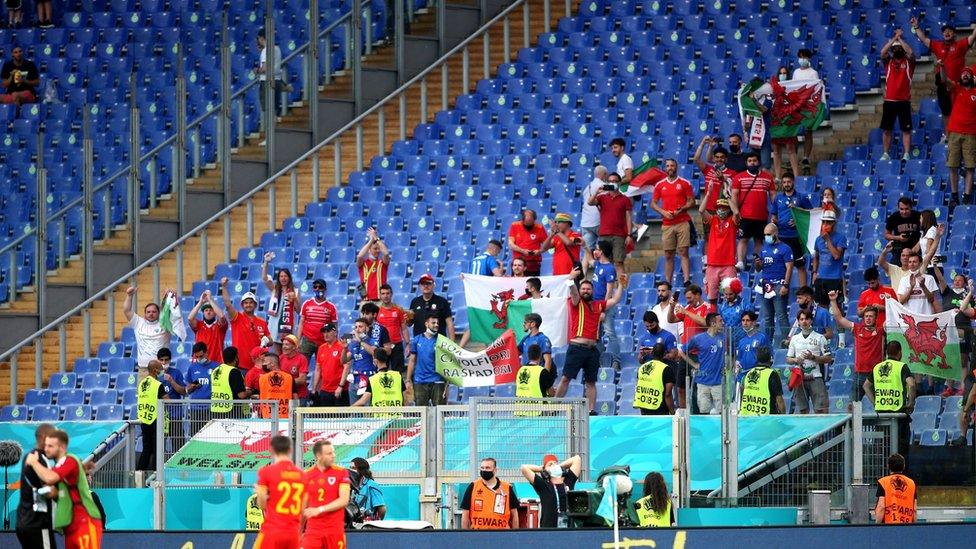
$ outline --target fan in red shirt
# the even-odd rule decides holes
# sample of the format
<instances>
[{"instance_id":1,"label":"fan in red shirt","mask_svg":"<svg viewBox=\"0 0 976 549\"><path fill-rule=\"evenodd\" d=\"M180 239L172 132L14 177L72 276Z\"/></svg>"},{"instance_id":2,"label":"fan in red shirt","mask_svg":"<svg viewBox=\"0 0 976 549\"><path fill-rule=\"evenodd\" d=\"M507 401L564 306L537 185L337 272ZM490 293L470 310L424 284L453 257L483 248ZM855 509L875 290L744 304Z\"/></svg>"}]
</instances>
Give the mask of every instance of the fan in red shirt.
<instances>
[{"instance_id":1,"label":"fan in red shirt","mask_svg":"<svg viewBox=\"0 0 976 549\"><path fill-rule=\"evenodd\" d=\"M277 435L271 438L271 449L273 456L273 463L260 469L255 487L258 507L264 511L264 521L253 547L257 549L293 549L300 546L300 526L306 498L305 474L290 460L292 446L289 437Z\"/></svg>"},{"instance_id":2,"label":"fan in red shirt","mask_svg":"<svg viewBox=\"0 0 976 549\"><path fill-rule=\"evenodd\" d=\"M706 208L706 201L703 201L699 208L703 223L709 227L708 236L706 243L706 258L707 262L705 277L706 293L709 301L714 304L717 302L721 279L738 276L735 268L736 242L738 227L728 200L720 198L717 202L716 216L711 215ZM706 192L706 197L713 192L709 188Z\"/></svg>"},{"instance_id":3,"label":"fan in red shirt","mask_svg":"<svg viewBox=\"0 0 976 549\"><path fill-rule=\"evenodd\" d=\"M263 347L256 347L251 350L249 356L253 367L243 372L245 387L252 394L258 394L260 390L260 376L268 372L267 365L265 362L265 357L268 353L268 349Z\"/></svg>"},{"instance_id":4,"label":"fan in red shirt","mask_svg":"<svg viewBox=\"0 0 976 549\"><path fill-rule=\"evenodd\" d=\"M715 305L703 300L701 287L692 284L685 287L686 305L682 306L677 303L676 293L672 295L671 301L668 310L668 323L683 322L683 330L681 340L682 346L686 345L696 335L704 331L706 327L706 318L709 313L717 312ZM675 372L676 385L678 389L679 407L686 408L687 396L684 381L687 376L687 363L683 360L678 360Z\"/></svg>"},{"instance_id":5,"label":"fan in red shirt","mask_svg":"<svg viewBox=\"0 0 976 549\"><path fill-rule=\"evenodd\" d=\"M541 248L543 252L553 247L552 270L552 275L567 275L580 263L580 252L583 241L580 234L572 230L573 221L570 215L565 213L557 213L551 223L551 233L544 242Z\"/></svg>"},{"instance_id":6,"label":"fan in red shirt","mask_svg":"<svg viewBox=\"0 0 976 549\"><path fill-rule=\"evenodd\" d=\"M771 173L761 168L760 154L751 152L746 155L746 171L737 174L733 180L730 205L737 216L742 235L738 245L738 261L736 266L740 271L745 269L745 257L749 239L753 240L754 255L756 259L763 244L765 226L770 220L769 205L775 198L776 187Z\"/></svg>"},{"instance_id":7,"label":"fan in red shirt","mask_svg":"<svg viewBox=\"0 0 976 549\"><path fill-rule=\"evenodd\" d=\"M241 311L235 310L228 288L229 278L223 277L220 282L223 299L230 321L232 340L232 345L238 350L240 362L238 366L242 369L247 370L253 366L251 359L251 349L261 346L262 338L269 335L268 323L254 314L257 308L257 296L251 292L244 293L240 300Z\"/></svg>"},{"instance_id":8,"label":"fan in red shirt","mask_svg":"<svg viewBox=\"0 0 976 549\"><path fill-rule=\"evenodd\" d=\"M388 331L389 341L393 344L388 365L390 369L402 373L406 371L404 348L405 343L409 340L410 336L407 310L392 302L393 288L387 284L382 286L380 290L380 296L379 311L375 320Z\"/></svg>"},{"instance_id":9,"label":"fan in red shirt","mask_svg":"<svg viewBox=\"0 0 976 549\"><path fill-rule=\"evenodd\" d=\"M680 258L682 271L686 284L690 282L690 260L688 251L691 243L691 218L687 212L694 205L694 192L690 182L677 176L677 162L673 159L666 159L665 166L666 178L658 182L654 187L650 207L662 216L662 246L665 253L665 265L664 272L665 280L671 280L674 269L674 258L676 251Z\"/></svg>"},{"instance_id":10,"label":"fan in red shirt","mask_svg":"<svg viewBox=\"0 0 976 549\"><path fill-rule=\"evenodd\" d=\"M953 81L959 80L964 66L967 51L976 41L976 29L967 37L957 39L955 28L950 25L943 25L941 29L943 40L931 40L919 26L917 18L913 17L910 21L912 30L924 46L929 48L933 56L945 66L945 75L936 74L936 87L938 103L944 118L948 117L952 109L953 103L950 98L946 84L946 78Z\"/></svg>"},{"instance_id":11,"label":"fan in red shirt","mask_svg":"<svg viewBox=\"0 0 976 549\"><path fill-rule=\"evenodd\" d=\"M188 315L190 328L195 334L195 342L204 342L207 347L209 360L218 364L222 363L222 354L226 333L228 329L228 323L223 312L216 305L209 290L203 292L200 299ZM202 312L203 316L202 321L197 319L197 312Z\"/></svg>"},{"instance_id":12,"label":"fan in red shirt","mask_svg":"<svg viewBox=\"0 0 976 549\"><path fill-rule=\"evenodd\" d=\"M337 310L334 304L326 299L326 282L322 279L317 279L312 282L313 297L303 302L300 311L300 318L296 332L301 336L300 352L308 358L315 354L315 349L324 341L321 330L326 323L335 323L338 327L338 317Z\"/></svg>"},{"instance_id":13,"label":"fan in red shirt","mask_svg":"<svg viewBox=\"0 0 976 549\"><path fill-rule=\"evenodd\" d=\"M959 82L949 79L947 83L952 94L952 102L953 108L946 127L947 134L948 154L946 165L949 169L951 196L951 203L955 202L958 191L959 167L965 167L965 183L963 203L970 204L973 184L973 174L976 167L976 80L973 68L967 67L961 70L961 76Z\"/></svg>"},{"instance_id":14,"label":"fan in red shirt","mask_svg":"<svg viewBox=\"0 0 976 549\"><path fill-rule=\"evenodd\" d=\"M527 209L522 211L522 219L511 224L508 235L508 244L514 259L522 259L525 263L525 276L539 276L541 272L541 247L547 236L545 229L541 224L536 223L537 216L535 210Z\"/></svg>"},{"instance_id":15,"label":"fan in red shirt","mask_svg":"<svg viewBox=\"0 0 976 549\"><path fill-rule=\"evenodd\" d=\"M379 237L376 229L371 227L367 231L368 240L357 254L356 262L361 282L364 286L366 292L365 299L374 301L379 299L380 288L387 283L389 265L391 257L385 244Z\"/></svg>"},{"instance_id":16,"label":"fan in red shirt","mask_svg":"<svg viewBox=\"0 0 976 549\"><path fill-rule=\"evenodd\" d=\"M313 375L312 386L313 398L316 406L349 406L346 377L349 372L348 367L343 361L345 357L345 344L337 338L336 326L330 323L323 326L322 331L326 341L319 346L316 357L316 368Z\"/></svg>"},{"instance_id":17,"label":"fan in red shirt","mask_svg":"<svg viewBox=\"0 0 976 549\"><path fill-rule=\"evenodd\" d=\"M891 298L897 299L897 295L891 287L885 286L880 283L880 275L878 269L872 266L864 271L864 279L867 284L867 288L860 294L857 304L857 315L863 317L865 309L873 306L877 312L877 325L883 327L885 324L885 300Z\"/></svg>"},{"instance_id":18,"label":"fan in red shirt","mask_svg":"<svg viewBox=\"0 0 976 549\"><path fill-rule=\"evenodd\" d=\"M854 401L860 401L864 394L863 387L865 380L870 379L873 374L874 367L884 359L884 350L886 333L883 327L877 323L878 317L877 311L872 305L865 309L863 315L863 323L854 323L844 317L837 303L838 292L833 290L827 293L831 303L830 309L838 329L852 330L854 338L856 378L854 382L854 393L852 397Z\"/></svg>"},{"instance_id":19,"label":"fan in red shirt","mask_svg":"<svg viewBox=\"0 0 976 549\"><path fill-rule=\"evenodd\" d=\"M317 440L313 446L313 452L317 463L306 471L306 491L308 495L307 506L303 514L305 521L301 545L302 549L347 549L344 530L345 520L345 508L350 499L351 487L348 470L335 466L335 449L329 440Z\"/></svg>"},{"instance_id":20,"label":"fan in red shirt","mask_svg":"<svg viewBox=\"0 0 976 549\"><path fill-rule=\"evenodd\" d=\"M712 165L707 164L702 155L704 149L718 143L715 139L705 135L696 150L693 160L702 173L705 183L703 192L705 196L705 207L708 212L714 214L717 209L717 199L728 197L730 190L728 186L737 172L725 165L728 155L726 150L720 146L710 153Z\"/></svg>"},{"instance_id":21,"label":"fan in red shirt","mask_svg":"<svg viewBox=\"0 0 976 549\"><path fill-rule=\"evenodd\" d=\"M298 352L299 342L298 338L292 334L288 334L282 340L282 353L280 357L280 366L281 370L290 374L294 381L294 386L296 395L303 405L307 404L309 395L307 374L309 369L308 359L302 354Z\"/></svg>"},{"instance_id":22,"label":"fan in red shirt","mask_svg":"<svg viewBox=\"0 0 976 549\"><path fill-rule=\"evenodd\" d=\"M881 48L881 59L885 68L885 90L880 127L883 131L882 143L884 152L881 159L890 160L889 151L896 118L902 135L903 151L903 160L908 160L911 149L911 132L913 128L911 106L911 83L915 67L915 57L910 47L906 41L901 40L902 29L895 29L893 37Z\"/></svg>"}]
</instances>

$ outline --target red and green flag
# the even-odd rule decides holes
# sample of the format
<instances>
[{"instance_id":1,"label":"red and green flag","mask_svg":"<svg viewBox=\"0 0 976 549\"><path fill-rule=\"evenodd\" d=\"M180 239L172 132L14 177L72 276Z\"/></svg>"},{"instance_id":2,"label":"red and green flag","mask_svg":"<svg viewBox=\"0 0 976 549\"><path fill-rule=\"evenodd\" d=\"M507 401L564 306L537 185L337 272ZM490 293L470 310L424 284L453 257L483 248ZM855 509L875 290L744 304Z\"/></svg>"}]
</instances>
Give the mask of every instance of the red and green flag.
<instances>
[{"instance_id":1,"label":"red and green flag","mask_svg":"<svg viewBox=\"0 0 976 549\"><path fill-rule=\"evenodd\" d=\"M621 192L627 196L632 197L652 192L655 184L660 181L666 178L666 173L658 167L658 163L656 158L650 158L632 171L632 178L629 184L621 186Z\"/></svg>"},{"instance_id":2,"label":"red and green flag","mask_svg":"<svg viewBox=\"0 0 976 549\"><path fill-rule=\"evenodd\" d=\"M773 92L773 104L770 115L770 135L774 138L786 138L799 136L808 130L812 130L818 128L825 118L827 113L825 86L822 80L791 80L780 82L774 79L770 82Z\"/></svg>"}]
</instances>

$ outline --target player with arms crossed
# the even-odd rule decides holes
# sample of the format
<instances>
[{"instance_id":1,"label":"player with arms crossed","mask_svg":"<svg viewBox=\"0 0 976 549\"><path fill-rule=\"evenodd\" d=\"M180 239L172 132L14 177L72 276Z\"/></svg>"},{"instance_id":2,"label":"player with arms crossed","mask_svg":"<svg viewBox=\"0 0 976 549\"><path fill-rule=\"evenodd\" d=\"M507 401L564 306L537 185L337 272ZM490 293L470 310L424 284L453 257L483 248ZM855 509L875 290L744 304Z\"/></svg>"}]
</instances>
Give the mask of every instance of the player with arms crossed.
<instances>
[{"instance_id":1,"label":"player with arms crossed","mask_svg":"<svg viewBox=\"0 0 976 549\"><path fill-rule=\"evenodd\" d=\"M346 539L344 531L345 508L350 500L351 487L348 470L335 465L335 449L329 440L317 440L312 448L317 463L306 471L307 508L303 512L305 524L301 547L305 549L347 549Z\"/></svg>"},{"instance_id":2,"label":"player with arms crossed","mask_svg":"<svg viewBox=\"0 0 976 549\"><path fill-rule=\"evenodd\" d=\"M271 448L273 456L273 463L260 469L255 487L258 507L264 510L265 518L254 544L254 549L294 549L299 547L300 523L305 501L305 476L302 470L291 461L291 442L288 437L279 435L271 438Z\"/></svg>"}]
</instances>

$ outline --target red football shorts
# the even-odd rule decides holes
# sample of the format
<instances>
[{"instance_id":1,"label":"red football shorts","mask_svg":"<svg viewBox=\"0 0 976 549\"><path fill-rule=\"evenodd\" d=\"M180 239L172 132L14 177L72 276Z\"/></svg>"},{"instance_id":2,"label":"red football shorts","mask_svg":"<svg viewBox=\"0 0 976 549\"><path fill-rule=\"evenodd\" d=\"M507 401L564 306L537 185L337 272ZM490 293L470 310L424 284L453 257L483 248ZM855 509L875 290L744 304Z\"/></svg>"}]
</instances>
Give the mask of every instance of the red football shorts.
<instances>
[{"instance_id":1,"label":"red football shorts","mask_svg":"<svg viewBox=\"0 0 976 549\"><path fill-rule=\"evenodd\" d=\"M298 532L265 532L263 531L258 534L254 544L253 549L294 549L300 546Z\"/></svg>"},{"instance_id":2,"label":"red football shorts","mask_svg":"<svg viewBox=\"0 0 976 549\"><path fill-rule=\"evenodd\" d=\"M101 545L103 528L101 521L92 519L87 513L79 512L76 506L73 521L64 530L64 541L66 549L101 549Z\"/></svg>"},{"instance_id":3,"label":"red football shorts","mask_svg":"<svg viewBox=\"0 0 976 549\"><path fill-rule=\"evenodd\" d=\"M306 531L302 538L301 549L347 549L345 532L341 530L333 531Z\"/></svg>"}]
</instances>

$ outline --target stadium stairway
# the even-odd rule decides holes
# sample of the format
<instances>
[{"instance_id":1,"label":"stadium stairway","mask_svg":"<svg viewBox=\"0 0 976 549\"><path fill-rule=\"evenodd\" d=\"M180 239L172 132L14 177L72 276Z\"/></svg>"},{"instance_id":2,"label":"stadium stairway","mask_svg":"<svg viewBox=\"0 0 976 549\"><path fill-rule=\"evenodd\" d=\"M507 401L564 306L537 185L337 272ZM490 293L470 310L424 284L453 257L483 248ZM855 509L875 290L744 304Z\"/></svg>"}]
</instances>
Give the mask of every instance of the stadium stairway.
<instances>
[{"instance_id":1,"label":"stadium stairway","mask_svg":"<svg viewBox=\"0 0 976 549\"><path fill-rule=\"evenodd\" d=\"M234 208L225 218L193 233L178 254L184 267L177 269L178 252L173 249L157 262L158 268L148 268L134 274L130 282L140 288L139 301L143 304L149 299L156 300L154 289L177 287L178 270L183 272L182 294L189 295L193 279L211 279L215 264L233 261L238 249L258 245L263 230L278 230L286 217L300 214L303 205L324 199L327 191L338 180L345 182L353 171L368 165L373 156L388 153L395 140L404 138L397 123L403 105L407 129L433 120L437 109L449 107L432 91L429 96L431 103L425 119L417 107L427 90L441 90L442 77L446 79L448 100L474 90L478 77L489 77L499 64L514 59L522 43L522 36L534 37L545 31L543 1L529 0L527 14L529 26L524 30L520 9L513 13L507 28L500 21L489 29L489 44L501 44L507 36L511 41L510 59L505 58L503 48L492 48L486 63L481 42L477 41L465 52L458 51L448 59L446 72L437 69L406 89L406 102L391 101L364 119L360 136L363 146L358 158L356 152L357 132L351 128L335 140L341 159L337 174L331 146L323 152L319 164L320 196L312 195L313 162L308 159L297 168L298 186L297 199L293 204L288 176L279 177L272 189L255 194L249 204ZM100 342L117 340L124 325L122 306L127 284L119 284L102 299L94 300L86 311L69 319L62 330L53 329L41 336L40 358L34 341L22 347L17 354L17 393L19 402L28 388L43 386L51 374L59 371L62 356L69 369L75 358L93 356ZM10 403L11 363L0 364L0 403ZM549 27L554 29L564 14L560 4L553 3ZM269 225L256 221L254 235L248 235L245 227L249 214L256 220L277 220ZM463 87L462 69L466 65L472 67L468 90ZM109 334L108 320L110 305L115 319L115 333ZM230 230L230 245L225 249L223 240L225 228ZM380 131L385 137L385 150L376 146ZM90 317L90 332L85 334L83 315ZM207 272L201 272L201 257L205 253L207 258ZM274 210L271 214L271 193L274 193ZM34 371L38 358L43 368ZM488 72L482 74L478 68L485 66ZM380 111L385 122L380 124Z\"/></svg>"},{"instance_id":2,"label":"stadium stairway","mask_svg":"<svg viewBox=\"0 0 976 549\"><path fill-rule=\"evenodd\" d=\"M130 232L126 226L114 228L109 238L95 242L95 266L92 286L97 291L151 257L179 237L177 204L173 195L163 195L157 202L157 207L143 210L140 219L140 249L133 254ZM45 320L38 321L36 292L32 285L17 294L16 300L0 303L0 349L9 348L79 304L86 298L84 264L81 258L75 256L65 262L65 267L47 273L47 307ZM287 114L276 126L276 167L268 171L265 149L260 143L266 139L263 131L246 136L246 145L232 150L230 200L236 199L264 181L267 176L282 168L312 147L308 121L309 105L299 101L291 104ZM402 77L397 75L394 48L388 44L374 46L372 53L363 57L364 111L397 88L397 80L406 81L437 59L439 46L434 9L419 11L404 42L409 58ZM334 74L330 85L319 85L319 136L329 136L356 116L351 71L345 70ZM191 228L210 217L226 205L221 187L221 165L212 165L198 177L187 180L186 227ZM477 0L454 0L445 6L452 25L445 38L445 52L479 26L480 4ZM487 3L488 18L502 10L509 1L499 0Z\"/></svg>"}]
</instances>

